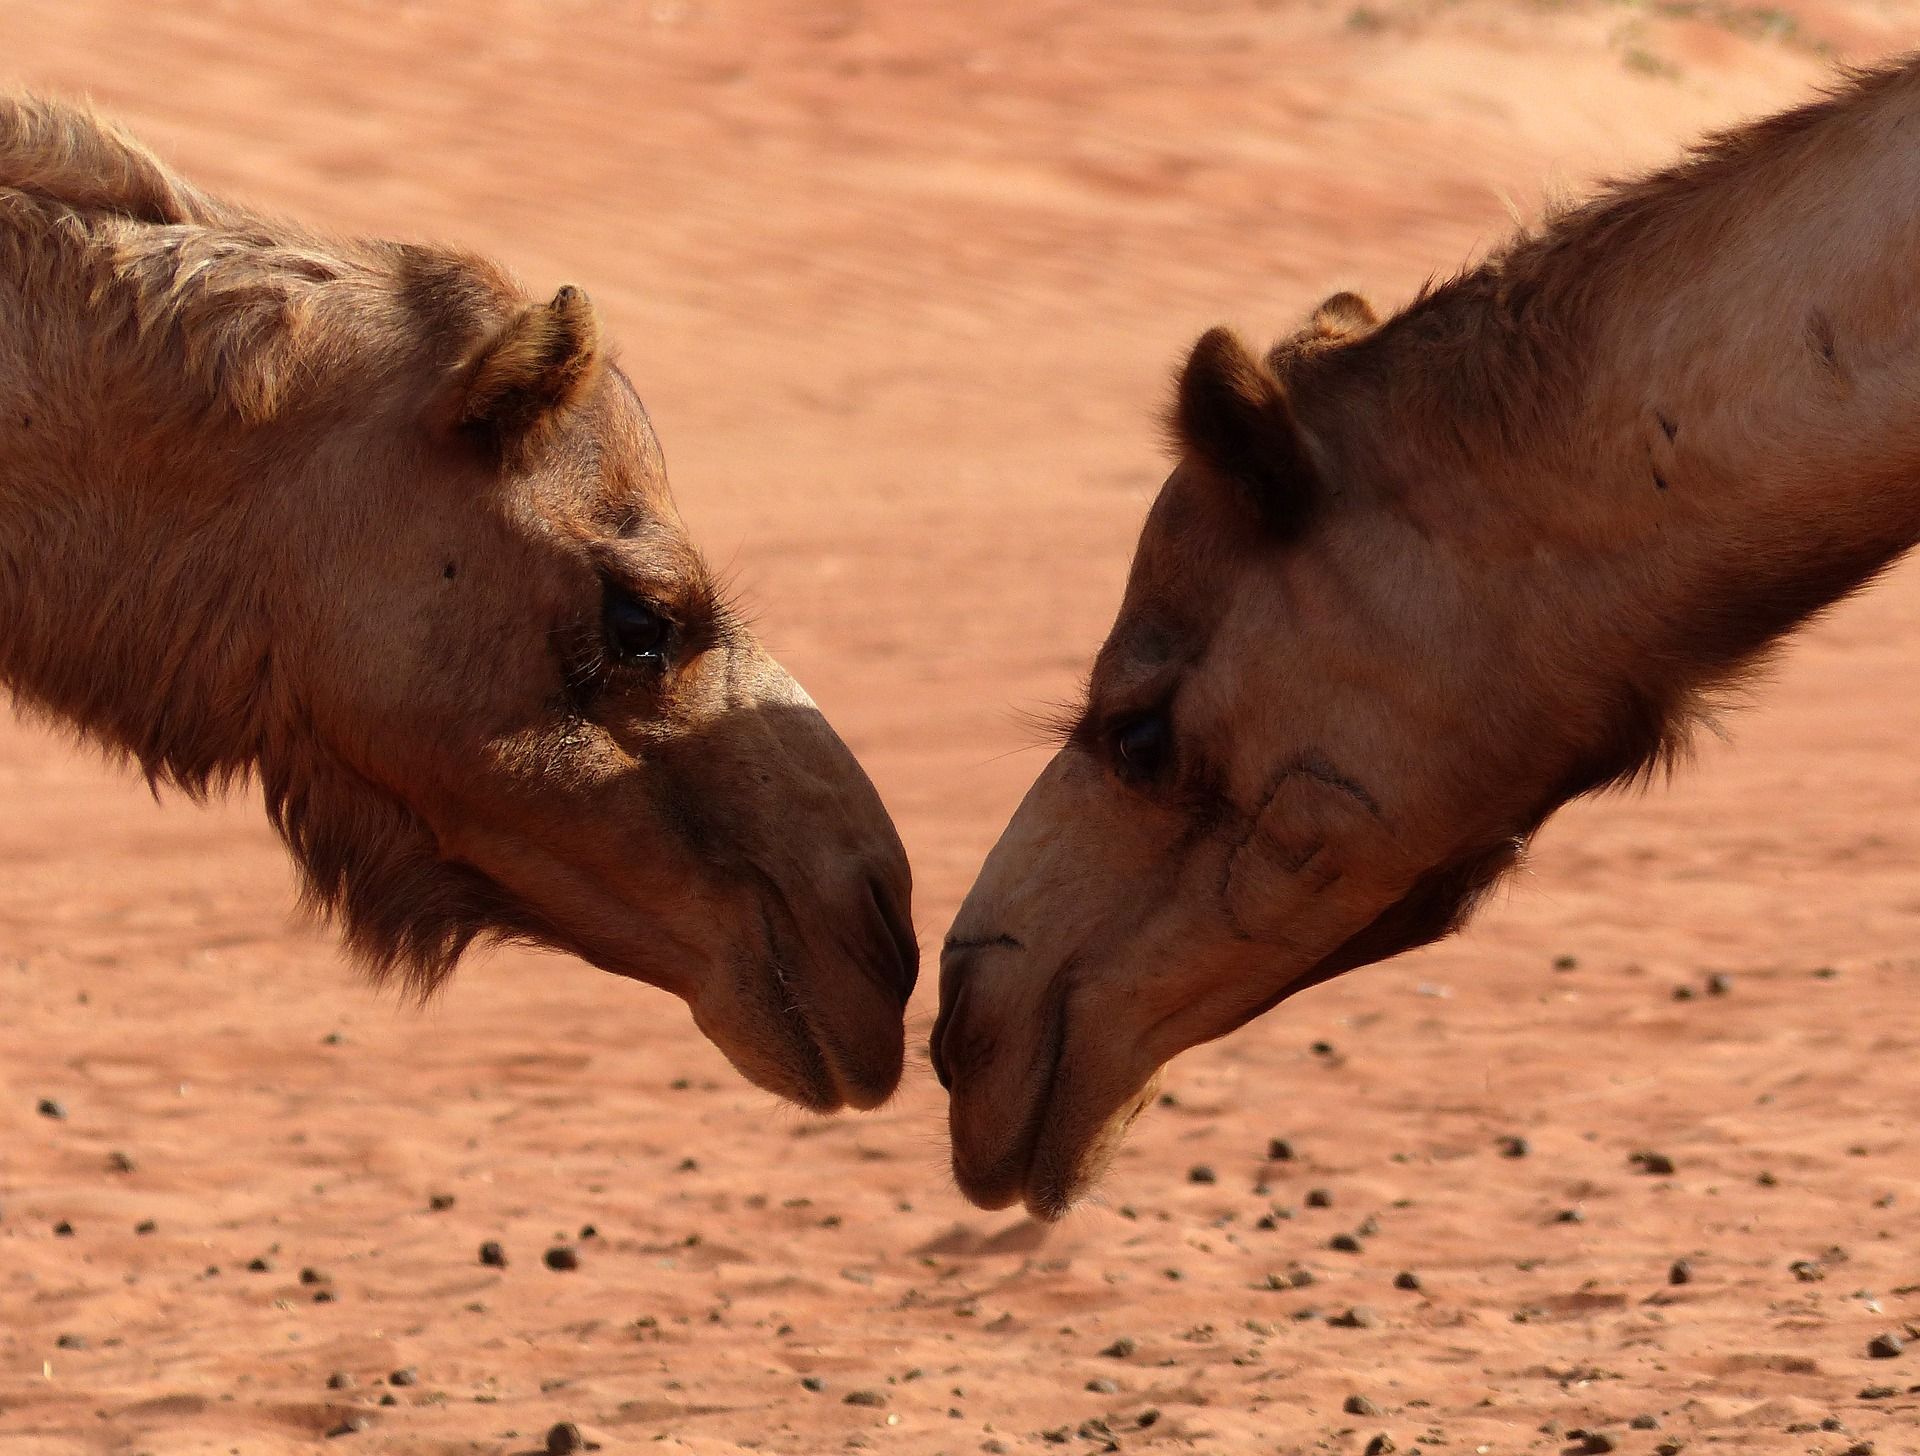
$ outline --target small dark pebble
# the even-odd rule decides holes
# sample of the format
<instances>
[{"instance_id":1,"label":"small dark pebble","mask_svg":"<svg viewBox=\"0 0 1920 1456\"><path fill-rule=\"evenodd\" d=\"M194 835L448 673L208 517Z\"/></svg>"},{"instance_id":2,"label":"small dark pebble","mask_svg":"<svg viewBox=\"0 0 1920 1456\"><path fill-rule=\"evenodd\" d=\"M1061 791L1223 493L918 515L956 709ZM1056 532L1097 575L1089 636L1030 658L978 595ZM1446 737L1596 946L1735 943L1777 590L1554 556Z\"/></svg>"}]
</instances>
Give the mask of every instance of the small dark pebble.
<instances>
[{"instance_id":1,"label":"small dark pebble","mask_svg":"<svg viewBox=\"0 0 1920 1456\"><path fill-rule=\"evenodd\" d=\"M323 1272L311 1266L301 1268L299 1275L299 1281L302 1285L309 1286L320 1285L329 1282L329 1276Z\"/></svg>"},{"instance_id":2,"label":"small dark pebble","mask_svg":"<svg viewBox=\"0 0 1920 1456\"><path fill-rule=\"evenodd\" d=\"M1869 1401L1894 1398L1901 1393L1897 1387L1889 1385L1873 1385L1861 1389L1858 1394L1858 1398Z\"/></svg>"},{"instance_id":3,"label":"small dark pebble","mask_svg":"<svg viewBox=\"0 0 1920 1456\"><path fill-rule=\"evenodd\" d=\"M562 1421L552 1426L546 1434L544 1448L548 1456L574 1456L585 1449L586 1443L584 1437L576 1423Z\"/></svg>"},{"instance_id":4,"label":"small dark pebble","mask_svg":"<svg viewBox=\"0 0 1920 1456\"><path fill-rule=\"evenodd\" d=\"M144 1219L135 1225L135 1234L146 1235L154 1233L157 1229L157 1222L152 1219Z\"/></svg>"},{"instance_id":5,"label":"small dark pebble","mask_svg":"<svg viewBox=\"0 0 1920 1456\"><path fill-rule=\"evenodd\" d=\"M263 1257L254 1257L246 1266L249 1272L261 1273L270 1272L272 1267L270 1262Z\"/></svg>"},{"instance_id":6,"label":"small dark pebble","mask_svg":"<svg viewBox=\"0 0 1920 1456\"><path fill-rule=\"evenodd\" d=\"M853 1390L843 1397L843 1405L878 1408L886 1406L887 1398L883 1392L871 1389Z\"/></svg>"},{"instance_id":7,"label":"small dark pebble","mask_svg":"<svg viewBox=\"0 0 1920 1456\"><path fill-rule=\"evenodd\" d=\"M378 1404L384 1407L389 1407L396 1406L398 1402L397 1398L390 1391L382 1393L379 1399Z\"/></svg>"},{"instance_id":8,"label":"small dark pebble","mask_svg":"<svg viewBox=\"0 0 1920 1456\"><path fill-rule=\"evenodd\" d=\"M598 1237L597 1227L590 1223L582 1226L578 1236L583 1241L594 1239Z\"/></svg>"},{"instance_id":9,"label":"small dark pebble","mask_svg":"<svg viewBox=\"0 0 1920 1456\"><path fill-rule=\"evenodd\" d=\"M1101 1377L1089 1380L1084 1387L1087 1391L1100 1394L1113 1394L1118 1393L1119 1388L1116 1382L1108 1378Z\"/></svg>"},{"instance_id":10,"label":"small dark pebble","mask_svg":"<svg viewBox=\"0 0 1920 1456\"><path fill-rule=\"evenodd\" d=\"M371 1423L368 1416L357 1414L346 1418L325 1433L329 1439L355 1434L369 1429Z\"/></svg>"},{"instance_id":11,"label":"small dark pebble","mask_svg":"<svg viewBox=\"0 0 1920 1456\"><path fill-rule=\"evenodd\" d=\"M1629 1161L1638 1165L1642 1171L1650 1175L1661 1176L1671 1175L1677 1170L1674 1162L1668 1155L1659 1152L1643 1150L1632 1154Z\"/></svg>"},{"instance_id":12,"label":"small dark pebble","mask_svg":"<svg viewBox=\"0 0 1920 1456\"><path fill-rule=\"evenodd\" d=\"M67 1111L63 1103L53 1098L39 1098L37 1105L37 1110L39 1114L50 1119L63 1120L67 1117Z\"/></svg>"},{"instance_id":13,"label":"small dark pebble","mask_svg":"<svg viewBox=\"0 0 1920 1456\"><path fill-rule=\"evenodd\" d=\"M1630 1428L1638 1430L1651 1430L1658 1429L1659 1423L1657 1417L1649 1413L1635 1415L1629 1422Z\"/></svg>"},{"instance_id":14,"label":"small dark pebble","mask_svg":"<svg viewBox=\"0 0 1920 1456\"><path fill-rule=\"evenodd\" d=\"M69 1237L74 1235L75 1230L70 1222L63 1219L54 1225L53 1230L54 1236Z\"/></svg>"},{"instance_id":15,"label":"small dark pebble","mask_svg":"<svg viewBox=\"0 0 1920 1456\"><path fill-rule=\"evenodd\" d=\"M1370 1440L1365 1448L1365 1456L1389 1456L1398 1449L1390 1436L1382 1433L1376 1435Z\"/></svg>"},{"instance_id":16,"label":"small dark pebble","mask_svg":"<svg viewBox=\"0 0 1920 1456\"><path fill-rule=\"evenodd\" d=\"M1381 1413L1380 1408L1366 1396L1359 1394L1354 1394L1347 1397L1343 1404L1343 1411L1347 1414L1365 1417L1378 1417Z\"/></svg>"},{"instance_id":17,"label":"small dark pebble","mask_svg":"<svg viewBox=\"0 0 1920 1456\"><path fill-rule=\"evenodd\" d=\"M1305 1205L1309 1207L1322 1208L1331 1207L1333 1203L1331 1191L1324 1188L1309 1189L1304 1198Z\"/></svg>"},{"instance_id":18,"label":"small dark pebble","mask_svg":"<svg viewBox=\"0 0 1920 1456\"><path fill-rule=\"evenodd\" d=\"M1394 1276L1393 1285L1396 1289L1411 1292L1420 1292L1423 1287L1420 1277L1412 1271L1401 1271Z\"/></svg>"},{"instance_id":19,"label":"small dark pebble","mask_svg":"<svg viewBox=\"0 0 1920 1456\"><path fill-rule=\"evenodd\" d=\"M1162 1413L1156 1408L1146 1408L1136 1418L1136 1425L1140 1428L1144 1429L1152 1426L1158 1422Z\"/></svg>"},{"instance_id":20,"label":"small dark pebble","mask_svg":"<svg viewBox=\"0 0 1920 1456\"><path fill-rule=\"evenodd\" d=\"M557 1271L568 1271L577 1269L579 1265L578 1252L569 1246L559 1245L548 1249L543 1256L544 1263L549 1269Z\"/></svg>"},{"instance_id":21,"label":"small dark pebble","mask_svg":"<svg viewBox=\"0 0 1920 1456\"><path fill-rule=\"evenodd\" d=\"M1209 1165L1195 1165L1189 1169L1188 1179L1191 1183L1209 1185L1217 1183L1217 1176L1215 1170Z\"/></svg>"},{"instance_id":22,"label":"small dark pebble","mask_svg":"<svg viewBox=\"0 0 1920 1456\"><path fill-rule=\"evenodd\" d=\"M1324 1040L1317 1040L1311 1044L1310 1050L1316 1055L1326 1057L1335 1054L1335 1048L1332 1043Z\"/></svg>"},{"instance_id":23,"label":"small dark pebble","mask_svg":"<svg viewBox=\"0 0 1920 1456\"><path fill-rule=\"evenodd\" d=\"M1685 1001L1693 999L1695 995L1694 989L1691 985L1681 984L1674 987L1672 993L1673 999L1677 1001Z\"/></svg>"},{"instance_id":24,"label":"small dark pebble","mask_svg":"<svg viewBox=\"0 0 1920 1456\"><path fill-rule=\"evenodd\" d=\"M1098 1352L1105 1357L1121 1359L1128 1358L1136 1353L1137 1343L1130 1337L1120 1337Z\"/></svg>"},{"instance_id":25,"label":"small dark pebble","mask_svg":"<svg viewBox=\"0 0 1920 1456\"><path fill-rule=\"evenodd\" d=\"M447 1193L437 1193L430 1196L429 1203L430 1210L437 1212L454 1208L456 1201L455 1195Z\"/></svg>"},{"instance_id":26,"label":"small dark pebble","mask_svg":"<svg viewBox=\"0 0 1920 1456\"><path fill-rule=\"evenodd\" d=\"M1677 1259L1671 1264L1668 1273L1668 1284L1673 1285L1684 1285L1690 1283L1693 1277L1692 1265L1688 1259Z\"/></svg>"},{"instance_id":27,"label":"small dark pebble","mask_svg":"<svg viewBox=\"0 0 1920 1456\"><path fill-rule=\"evenodd\" d=\"M1778 1185L1778 1177L1770 1171L1762 1171L1756 1177L1755 1181L1759 1186L1768 1187L1774 1187Z\"/></svg>"},{"instance_id":28,"label":"small dark pebble","mask_svg":"<svg viewBox=\"0 0 1920 1456\"><path fill-rule=\"evenodd\" d=\"M1373 1312L1365 1306L1355 1306L1341 1314L1331 1317L1328 1322L1333 1327L1365 1329L1376 1327L1377 1319Z\"/></svg>"},{"instance_id":29,"label":"small dark pebble","mask_svg":"<svg viewBox=\"0 0 1920 1456\"><path fill-rule=\"evenodd\" d=\"M1585 1433L1581 1450L1594 1456L1600 1456L1617 1450L1615 1438L1604 1432L1594 1431Z\"/></svg>"},{"instance_id":30,"label":"small dark pebble","mask_svg":"<svg viewBox=\"0 0 1920 1456\"><path fill-rule=\"evenodd\" d=\"M1282 1138L1271 1138L1268 1144L1267 1151L1267 1158L1271 1161L1282 1161L1293 1160L1296 1155L1294 1147L1288 1139Z\"/></svg>"},{"instance_id":31,"label":"small dark pebble","mask_svg":"<svg viewBox=\"0 0 1920 1456\"><path fill-rule=\"evenodd\" d=\"M1706 989L1710 995L1723 996L1729 993L1731 989L1731 979L1727 974L1717 972L1708 976L1706 980Z\"/></svg>"},{"instance_id":32,"label":"small dark pebble","mask_svg":"<svg viewBox=\"0 0 1920 1456\"><path fill-rule=\"evenodd\" d=\"M1362 1251L1363 1246L1359 1238L1350 1233L1342 1233L1334 1236L1329 1240L1328 1247L1336 1251L1357 1253Z\"/></svg>"},{"instance_id":33,"label":"small dark pebble","mask_svg":"<svg viewBox=\"0 0 1920 1456\"><path fill-rule=\"evenodd\" d=\"M824 1390L825 1381L821 1378L816 1376L804 1376L800 1382L803 1388L811 1392L818 1393Z\"/></svg>"},{"instance_id":34,"label":"small dark pebble","mask_svg":"<svg viewBox=\"0 0 1920 1456\"><path fill-rule=\"evenodd\" d=\"M1874 1441L1870 1439L1863 1439L1844 1449L1842 1456L1873 1456L1876 1449Z\"/></svg>"},{"instance_id":35,"label":"small dark pebble","mask_svg":"<svg viewBox=\"0 0 1920 1456\"><path fill-rule=\"evenodd\" d=\"M335 1371L329 1375L326 1384L329 1389L338 1390L352 1389L355 1384L355 1379L351 1373L343 1371Z\"/></svg>"},{"instance_id":36,"label":"small dark pebble","mask_svg":"<svg viewBox=\"0 0 1920 1456\"><path fill-rule=\"evenodd\" d=\"M1586 1216L1583 1208L1576 1206L1560 1210L1555 1216L1555 1221L1561 1223L1577 1224L1585 1221Z\"/></svg>"},{"instance_id":37,"label":"small dark pebble","mask_svg":"<svg viewBox=\"0 0 1920 1456\"><path fill-rule=\"evenodd\" d=\"M1570 954L1562 954L1555 957L1552 963L1554 970L1562 972L1577 969L1579 963L1577 957Z\"/></svg>"},{"instance_id":38,"label":"small dark pebble","mask_svg":"<svg viewBox=\"0 0 1920 1456\"><path fill-rule=\"evenodd\" d=\"M336 1295L334 1291L324 1287L315 1291L312 1297L312 1302L318 1304L330 1303L335 1301Z\"/></svg>"},{"instance_id":39,"label":"small dark pebble","mask_svg":"<svg viewBox=\"0 0 1920 1456\"><path fill-rule=\"evenodd\" d=\"M1801 1282L1816 1282L1825 1278L1825 1271L1818 1263L1808 1260L1796 1260L1789 1264L1789 1271Z\"/></svg>"},{"instance_id":40,"label":"small dark pebble","mask_svg":"<svg viewBox=\"0 0 1920 1456\"><path fill-rule=\"evenodd\" d=\"M1669 1438L1657 1444L1654 1449L1657 1456L1677 1456L1685 1447L1684 1441L1676 1438Z\"/></svg>"},{"instance_id":41,"label":"small dark pebble","mask_svg":"<svg viewBox=\"0 0 1920 1456\"><path fill-rule=\"evenodd\" d=\"M85 1351L88 1347L88 1341L82 1334L64 1333L57 1337L56 1344L58 1348Z\"/></svg>"},{"instance_id":42,"label":"small dark pebble","mask_svg":"<svg viewBox=\"0 0 1920 1456\"><path fill-rule=\"evenodd\" d=\"M1868 1343L1867 1352L1874 1359L1892 1359L1901 1355L1905 1349L1904 1341L1897 1335L1891 1332L1883 1332L1874 1336Z\"/></svg>"},{"instance_id":43,"label":"small dark pebble","mask_svg":"<svg viewBox=\"0 0 1920 1456\"><path fill-rule=\"evenodd\" d=\"M1361 1238L1374 1237L1379 1233L1380 1226L1377 1217L1370 1215L1357 1226L1355 1231Z\"/></svg>"},{"instance_id":44,"label":"small dark pebble","mask_svg":"<svg viewBox=\"0 0 1920 1456\"><path fill-rule=\"evenodd\" d=\"M415 1386L418 1382L418 1374L417 1367L403 1367L390 1373L387 1379L390 1386L399 1387Z\"/></svg>"},{"instance_id":45,"label":"small dark pebble","mask_svg":"<svg viewBox=\"0 0 1920 1456\"><path fill-rule=\"evenodd\" d=\"M109 1171L122 1174L129 1174L137 1171L137 1165L134 1159L124 1151L115 1150L108 1155L108 1165Z\"/></svg>"},{"instance_id":46,"label":"small dark pebble","mask_svg":"<svg viewBox=\"0 0 1920 1456\"><path fill-rule=\"evenodd\" d=\"M479 1248L479 1262L484 1266L498 1268L506 1268L507 1260L503 1247L496 1241L486 1241Z\"/></svg>"},{"instance_id":47,"label":"small dark pebble","mask_svg":"<svg viewBox=\"0 0 1920 1456\"><path fill-rule=\"evenodd\" d=\"M1502 1156L1513 1159L1528 1157L1531 1151L1530 1143L1524 1136L1510 1135L1499 1139L1499 1148Z\"/></svg>"}]
</instances>

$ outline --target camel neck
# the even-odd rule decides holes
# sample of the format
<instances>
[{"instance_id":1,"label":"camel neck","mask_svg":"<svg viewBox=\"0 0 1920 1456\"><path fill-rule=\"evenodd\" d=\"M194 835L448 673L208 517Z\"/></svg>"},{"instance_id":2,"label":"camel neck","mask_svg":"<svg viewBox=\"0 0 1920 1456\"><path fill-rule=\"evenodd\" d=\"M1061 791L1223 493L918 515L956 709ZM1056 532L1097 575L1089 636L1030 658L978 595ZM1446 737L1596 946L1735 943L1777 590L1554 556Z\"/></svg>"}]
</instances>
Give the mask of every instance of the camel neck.
<instances>
[{"instance_id":1,"label":"camel neck","mask_svg":"<svg viewBox=\"0 0 1920 1456\"><path fill-rule=\"evenodd\" d=\"M1399 506L1428 534L1453 537L1464 555L1498 568L1531 605L1568 623L1560 648L1599 654L1624 650L1669 664L1680 692L1738 668L1805 618L1860 586L1920 539L1920 153L1907 140L1920 120L1920 66L1878 74L1839 95L1727 136L1681 166L1601 197L1407 311L1360 347L1398 456Z\"/></svg>"}]
</instances>

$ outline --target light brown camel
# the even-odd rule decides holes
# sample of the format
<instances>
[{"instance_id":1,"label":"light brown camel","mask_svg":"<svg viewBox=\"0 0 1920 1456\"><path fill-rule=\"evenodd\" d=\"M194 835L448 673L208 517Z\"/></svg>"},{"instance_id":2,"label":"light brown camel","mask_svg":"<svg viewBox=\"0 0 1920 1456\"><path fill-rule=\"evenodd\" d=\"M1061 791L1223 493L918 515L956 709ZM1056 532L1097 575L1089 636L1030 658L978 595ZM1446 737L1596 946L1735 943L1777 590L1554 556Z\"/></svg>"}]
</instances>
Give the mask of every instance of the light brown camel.
<instances>
[{"instance_id":1,"label":"light brown camel","mask_svg":"<svg viewBox=\"0 0 1920 1456\"><path fill-rule=\"evenodd\" d=\"M1385 321L1345 294L1262 360L1224 329L1203 336L1183 369L1174 419L1178 461L1146 523L1118 619L1093 668L1086 704L987 861L946 943L933 1060L949 1091L955 1172L974 1201L1057 1217L1096 1181L1169 1057L1241 1026L1298 990L1453 932L1557 806L1602 787L1641 782L1676 761L1705 709L1787 631L1863 584L1920 539L1920 64L1859 76L1820 102L1714 139L1672 170L1609 190Z\"/></svg>"},{"instance_id":2,"label":"light brown camel","mask_svg":"<svg viewBox=\"0 0 1920 1456\"><path fill-rule=\"evenodd\" d=\"M755 1083L815 1109L878 1104L898 1082L904 1005L917 967L904 851L872 786L808 698L730 612L675 512L652 427L577 289L532 302L492 263L435 246L325 239L202 195L119 131L66 105L0 98L0 676L20 703L137 762L149 780L199 796L257 776L272 820L300 865L307 903L338 921L350 949L375 974L430 992L476 939L509 938L549 945L685 997L701 1027Z\"/></svg>"}]
</instances>

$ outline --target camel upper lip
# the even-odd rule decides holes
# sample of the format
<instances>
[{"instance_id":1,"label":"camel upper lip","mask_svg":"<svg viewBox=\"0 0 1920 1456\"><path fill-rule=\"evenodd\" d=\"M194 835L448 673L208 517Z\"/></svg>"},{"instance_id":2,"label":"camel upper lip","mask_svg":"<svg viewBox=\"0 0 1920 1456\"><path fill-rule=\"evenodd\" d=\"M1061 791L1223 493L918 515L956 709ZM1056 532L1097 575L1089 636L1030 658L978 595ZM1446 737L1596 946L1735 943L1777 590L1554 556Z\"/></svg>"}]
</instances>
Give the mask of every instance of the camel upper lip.
<instances>
[{"instance_id":1,"label":"camel upper lip","mask_svg":"<svg viewBox=\"0 0 1920 1456\"><path fill-rule=\"evenodd\" d=\"M954 1173L963 1193L979 1207L1000 1208L1020 1200L1036 1218L1051 1221L1066 1212L1065 1182L1071 1178L1072 1168L1051 1168L1036 1180L1036 1171L1063 1065L1067 1036L1067 1018L1064 993L1053 997L1045 1015L1030 1093L1015 1130L1001 1145L1001 1151L984 1166L975 1165L962 1149L962 1137L954 1137ZM953 1069L944 1044L959 1021L967 990L964 983L953 999L936 1040L935 1059L949 1078Z\"/></svg>"}]
</instances>

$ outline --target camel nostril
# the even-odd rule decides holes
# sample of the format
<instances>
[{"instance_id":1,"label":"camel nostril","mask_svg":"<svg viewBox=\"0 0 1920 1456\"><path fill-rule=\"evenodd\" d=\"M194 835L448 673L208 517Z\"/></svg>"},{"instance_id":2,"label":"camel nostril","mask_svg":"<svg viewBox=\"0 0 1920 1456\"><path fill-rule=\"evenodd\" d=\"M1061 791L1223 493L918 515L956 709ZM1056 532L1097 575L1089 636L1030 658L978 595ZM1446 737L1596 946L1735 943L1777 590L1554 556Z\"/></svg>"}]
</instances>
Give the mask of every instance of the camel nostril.
<instances>
[{"instance_id":1,"label":"camel nostril","mask_svg":"<svg viewBox=\"0 0 1920 1456\"><path fill-rule=\"evenodd\" d=\"M919 968L919 945L909 916L878 878L869 878L869 887L871 898L891 944L894 962L893 979L903 1006L910 998L917 983Z\"/></svg>"}]
</instances>

